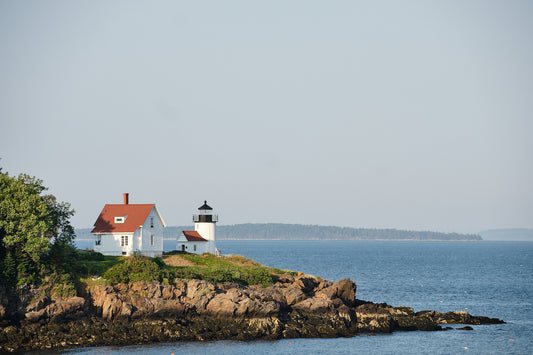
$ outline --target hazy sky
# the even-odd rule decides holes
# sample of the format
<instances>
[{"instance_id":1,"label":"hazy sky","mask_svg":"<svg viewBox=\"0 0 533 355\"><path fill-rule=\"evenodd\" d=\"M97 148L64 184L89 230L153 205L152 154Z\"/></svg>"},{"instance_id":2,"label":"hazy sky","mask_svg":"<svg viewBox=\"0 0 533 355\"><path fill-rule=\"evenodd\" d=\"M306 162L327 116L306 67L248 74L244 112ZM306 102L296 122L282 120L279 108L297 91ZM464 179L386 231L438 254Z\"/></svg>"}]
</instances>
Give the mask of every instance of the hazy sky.
<instances>
[{"instance_id":1,"label":"hazy sky","mask_svg":"<svg viewBox=\"0 0 533 355\"><path fill-rule=\"evenodd\" d=\"M58 199L70 202L77 212L72 221L76 227L91 227L105 203L122 203L122 192L130 192L130 203L156 203L168 225L191 224L191 216L205 199L217 210L221 224L269 222L467 232L506 227L533 227L533 1L66 1L0 1L0 166L12 175L24 172L41 178Z\"/></svg>"}]
</instances>

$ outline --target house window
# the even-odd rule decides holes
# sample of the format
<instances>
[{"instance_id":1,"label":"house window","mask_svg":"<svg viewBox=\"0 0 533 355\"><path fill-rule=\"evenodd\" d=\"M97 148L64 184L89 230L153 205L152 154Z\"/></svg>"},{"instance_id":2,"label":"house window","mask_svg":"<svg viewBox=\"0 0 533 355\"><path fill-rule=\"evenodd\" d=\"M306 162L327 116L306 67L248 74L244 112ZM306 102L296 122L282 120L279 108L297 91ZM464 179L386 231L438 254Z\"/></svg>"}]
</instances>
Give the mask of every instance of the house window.
<instances>
[{"instance_id":1,"label":"house window","mask_svg":"<svg viewBox=\"0 0 533 355\"><path fill-rule=\"evenodd\" d=\"M101 235L98 235L95 242L95 245L101 245Z\"/></svg>"},{"instance_id":2,"label":"house window","mask_svg":"<svg viewBox=\"0 0 533 355\"><path fill-rule=\"evenodd\" d=\"M198 250L197 249L197 245L194 245L194 251Z\"/></svg>"},{"instance_id":3,"label":"house window","mask_svg":"<svg viewBox=\"0 0 533 355\"><path fill-rule=\"evenodd\" d=\"M119 217L114 217L114 222L117 223L124 223L125 219L125 217L121 216Z\"/></svg>"},{"instance_id":4,"label":"house window","mask_svg":"<svg viewBox=\"0 0 533 355\"><path fill-rule=\"evenodd\" d=\"M150 227L153 228L154 226L154 219L155 218L151 217L150 222Z\"/></svg>"},{"instance_id":5,"label":"house window","mask_svg":"<svg viewBox=\"0 0 533 355\"><path fill-rule=\"evenodd\" d=\"M121 246L128 246L128 236L121 236Z\"/></svg>"},{"instance_id":6,"label":"house window","mask_svg":"<svg viewBox=\"0 0 533 355\"><path fill-rule=\"evenodd\" d=\"M150 236L150 242L151 246L154 246L155 241L154 240L154 236L152 233Z\"/></svg>"}]
</instances>

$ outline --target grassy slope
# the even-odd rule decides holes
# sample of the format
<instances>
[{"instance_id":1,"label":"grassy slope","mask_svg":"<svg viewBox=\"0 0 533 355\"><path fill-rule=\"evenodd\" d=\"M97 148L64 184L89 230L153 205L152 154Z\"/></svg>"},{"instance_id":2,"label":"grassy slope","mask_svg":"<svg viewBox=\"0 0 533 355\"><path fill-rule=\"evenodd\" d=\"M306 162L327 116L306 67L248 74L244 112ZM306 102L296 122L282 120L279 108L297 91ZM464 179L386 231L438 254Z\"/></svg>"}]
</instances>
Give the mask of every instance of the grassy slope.
<instances>
[{"instance_id":1,"label":"grassy slope","mask_svg":"<svg viewBox=\"0 0 533 355\"><path fill-rule=\"evenodd\" d=\"M241 256L234 255L217 257L209 254L199 255L174 252L165 254L162 258L124 257L103 256L97 253L86 253L80 252L80 258L86 272L86 277L81 280L87 284L102 283L106 282L110 284L120 282L149 281L153 280L170 283L176 278L193 279L200 279L215 283L234 282L245 285L256 285L268 286L276 282L278 276L285 273L295 273L291 271L266 267L254 261ZM97 275L107 280L93 278Z\"/></svg>"}]
</instances>

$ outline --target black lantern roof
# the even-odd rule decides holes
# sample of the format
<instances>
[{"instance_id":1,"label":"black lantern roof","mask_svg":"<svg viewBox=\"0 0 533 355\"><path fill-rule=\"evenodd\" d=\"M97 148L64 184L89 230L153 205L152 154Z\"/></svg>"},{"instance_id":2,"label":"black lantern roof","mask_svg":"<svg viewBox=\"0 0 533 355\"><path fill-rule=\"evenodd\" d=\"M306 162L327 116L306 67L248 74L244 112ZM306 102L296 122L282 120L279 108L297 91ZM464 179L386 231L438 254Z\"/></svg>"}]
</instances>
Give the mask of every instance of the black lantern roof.
<instances>
[{"instance_id":1,"label":"black lantern roof","mask_svg":"<svg viewBox=\"0 0 533 355\"><path fill-rule=\"evenodd\" d=\"M208 205L207 206L207 201L204 201L204 203L200 208L199 206L198 210L213 210L213 208Z\"/></svg>"}]
</instances>

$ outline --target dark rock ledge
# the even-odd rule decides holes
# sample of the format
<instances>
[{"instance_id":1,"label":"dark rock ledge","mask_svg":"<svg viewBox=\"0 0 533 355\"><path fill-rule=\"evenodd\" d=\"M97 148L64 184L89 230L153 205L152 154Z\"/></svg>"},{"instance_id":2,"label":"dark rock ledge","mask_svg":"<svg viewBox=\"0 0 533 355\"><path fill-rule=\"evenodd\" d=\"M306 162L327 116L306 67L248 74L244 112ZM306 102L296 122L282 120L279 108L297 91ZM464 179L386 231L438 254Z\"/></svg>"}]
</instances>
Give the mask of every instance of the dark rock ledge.
<instances>
[{"instance_id":1,"label":"dark rock ledge","mask_svg":"<svg viewBox=\"0 0 533 355\"><path fill-rule=\"evenodd\" d=\"M410 307L397 307L356 300L356 284L347 278L335 283L306 275L293 276L283 275L275 285L266 288L226 283L218 286L199 280L176 279L173 286L156 282L143 282L110 286L98 285L85 288L82 297L50 299L42 288L19 290L19 296L11 299L0 289L0 351L51 349L111 345L141 344L156 342L233 339L238 340L331 337L348 337L363 333L388 333L398 330L420 330L429 331L442 330L441 324L499 324L504 322L498 319L472 316L465 312L440 313L435 311L414 312Z\"/></svg>"}]
</instances>

